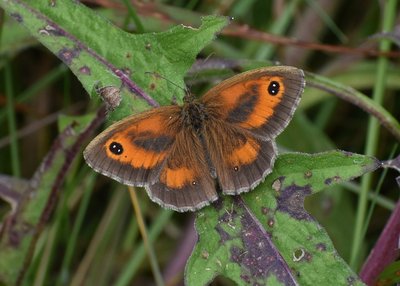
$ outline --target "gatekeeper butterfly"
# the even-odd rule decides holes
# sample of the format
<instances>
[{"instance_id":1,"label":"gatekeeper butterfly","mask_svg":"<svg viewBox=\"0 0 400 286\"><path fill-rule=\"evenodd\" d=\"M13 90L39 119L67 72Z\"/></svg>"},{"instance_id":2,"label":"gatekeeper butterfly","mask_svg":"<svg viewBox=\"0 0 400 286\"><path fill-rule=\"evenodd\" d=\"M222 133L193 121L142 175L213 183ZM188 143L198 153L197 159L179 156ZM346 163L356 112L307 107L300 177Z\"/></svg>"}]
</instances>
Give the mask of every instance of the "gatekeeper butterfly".
<instances>
[{"instance_id":1,"label":"gatekeeper butterfly","mask_svg":"<svg viewBox=\"0 0 400 286\"><path fill-rule=\"evenodd\" d=\"M95 138L84 151L86 162L96 171L127 185L144 187L152 200L164 207L179 211L195 211L218 199L218 190L227 195L236 195L253 189L271 172L277 152L275 139L289 123L300 100L305 84L303 71L293 67L277 66L256 69L236 75L218 84L200 98L189 95L185 96L183 106L174 105L158 107L140 114L130 116L112 125Z\"/></svg>"}]
</instances>

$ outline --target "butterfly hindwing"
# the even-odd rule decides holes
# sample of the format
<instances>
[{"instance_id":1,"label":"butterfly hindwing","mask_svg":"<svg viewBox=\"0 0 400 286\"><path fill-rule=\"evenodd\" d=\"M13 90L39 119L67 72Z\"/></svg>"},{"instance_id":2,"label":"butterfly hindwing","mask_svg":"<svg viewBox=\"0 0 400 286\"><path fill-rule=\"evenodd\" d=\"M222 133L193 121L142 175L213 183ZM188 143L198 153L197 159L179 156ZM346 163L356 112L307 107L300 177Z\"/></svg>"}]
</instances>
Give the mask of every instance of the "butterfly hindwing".
<instances>
[{"instance_id":1,"label":"butterfly hindwing","mask_svg":"<svg viewBox=\"0 0 400 286\"><path fill-rule=\"evenodd\" d=\"M241 74L224 81L207 92L203 97L203 102L227 123L249 130L252 134L265 140L273 140L289 123L299 102L305 83L303 70L292 67L269 67L250 71Z\"/></svg>"},{"instance_id":2,"label":"butterfly hindwing","mask_svg":"<svg viewBox=\"0 0 400 286\"><path fill-rule=\"evenodd\" d=\"M212 124L208 125L205 134L206 141L210 156L211 161L216 170L217 178L223 193L231 195L249 191L258 185L272 169L276 154L275 141L261 140L252 135L249 131L222 122L214 121Z\"/></svg>"},{"instance_id":3,"label":"butterfly hindwing","mask_svg":"<svg viewBox=\"0 0 400 286\"><path fill-rule=\"evenodd\" d=\"M160 172L158 181L146 187L147 192L152 199L165 207L180 211L195 210L204 206L217 199L217 195L214 181L211 177L209 167L206 161L206 157L204 147L201 143L199 137L189 129L184 129L176 135L176 140L167 159Z\"/></svg>"}]
</instances>

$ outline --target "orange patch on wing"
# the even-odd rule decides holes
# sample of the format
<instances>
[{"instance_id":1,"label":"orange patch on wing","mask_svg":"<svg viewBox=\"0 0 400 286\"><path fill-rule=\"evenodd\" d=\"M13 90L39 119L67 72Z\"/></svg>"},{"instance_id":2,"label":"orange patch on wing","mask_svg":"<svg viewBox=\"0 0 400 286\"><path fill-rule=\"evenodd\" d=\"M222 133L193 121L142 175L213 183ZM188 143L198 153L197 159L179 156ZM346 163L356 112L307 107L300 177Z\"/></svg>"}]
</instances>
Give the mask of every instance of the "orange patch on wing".
<instances>
[{"instance_id":1,"label":"orange patch on wing","mask_svg":"<svg viewBox=\"0 0 400 286\"><path fill-rule=\"evenodd\" d=\"M237 102L242 95L243 94L247 92L248 87L246 87L246 84L242 82L243 83L238 83L232 86L221 91L220 94L219 100L222 100L224 106L228 111L232 109L236 106Z\"/></svg>"},{"instance_id":2,"label":"orange patch on wing","mask_svg":"<svg viewBox=\"0 0 400 286\"><path fill-rule=\"evenodd\" d=\"M164 160L167 154L166 152L157 152L146 150L135 145L124 137L115 137L108 140L104 145L108 157L118 161L125 164L130 164L134 168L142 168L149 169L154 167L160 163ZM123 151L119 156L111 152L109 147L112 142L116 142L122 145Z\"/></svg>"},{"instance_id":3,"label":"orange patch on wing","mask_svg":"<svg viewBox=\"0 0 400 286\"><path fill-rule=\"evenodd\" d=\"M228 158L229 161L232 166L237 166L249 164L255 161L259 153L260 147L258 143L251 139L252 140L247 140L247 142L243 145L233 151Z\"/></svg>"},{"instance_id":4,"label":"orange patch on wing","mask_svg":"<svg viewBox=\"0 0 400 286\"><path fill-rule=\"evenodd\" d=\"M135 145L132 141L132 137L136 134L146 132L163 135L165 133L162 116L153 116L146 118L124 130L124 132L117 133L105 142L104 146L108 157L125 164L129 164L134 168L142 168L149 169L154 167L163 161L168 153L164 152L157 152L145 149ZM121 154L115 154L111 152L109 146L113 141L122 145L123 151Z\"/></svg>"},{"instance_id":5,"label":"orange patch on wing","mask_svg":"<svg viewBox=\"0 0 400 286\"><path fill-rule=\"evenodd\" d=\"M171 169L167 167L162 171L160 178L160 181L165 184L168 188L177 189L182 189L185 185L192 184L195 180L196 176L195 175L195 171L192 169L188 169L190 168L183 167L176 169Z\"/></svg>"},{"instance_id":6,"label":"orange patch on wing","mask_svg":"<svg viewBox=\"0 0 400 286\"><path fill-rule=\"evenodd\" d=\"M247 120L240 123L241 126L246 127L256 128L260 127L267 122L269 118L273 115L277 106L281 101L285 91L284 84L281 77L266 77L266 76L251 82L251 84L257 84L260 95L258 101L255 105L254 109ZM275 81L279 83L279 93L275 95L270 95L268 91L269 86L272 81Z\"/></svg>"},{"instance_id":7,"label":"orange patch on wing","mask_svg":"<svg viewBox=\"0 0 400 286\"><path fill-rule=\"evenodd\" d=\"M284 83L282 78L277 76L272 77L268 76L264 76L256 80L251 80L244 82L240 82L220 92L221 96L220 98L223 102L223 106L229 111L235 108L236 105L242 95L247 93L251 94L253 86L257 86L259 96L258 100L255 104L254 109L246 121L240 123L241 127L252 128L257 128L265 124L274 113L277 106L281 101L285 91ZM279 90L278 94L274 95L269 94L268 90L269 84L273 81L279 82Z\"/></svg>"},{"instance_id":8,"label":"orange patch on wing","mask_svg":"<svg viewBox=\"0 0 400 286\"><path fill-rule=\"evenodd\" d=\"M164 133L165 125L165 118L159 115L153 115L149 117L141 120L141 121L134 125L126 129L124 133L128 134L133 132L136 133L146 132L146 131L154 133L160 132Z\"/></svg>"}]
</instances>

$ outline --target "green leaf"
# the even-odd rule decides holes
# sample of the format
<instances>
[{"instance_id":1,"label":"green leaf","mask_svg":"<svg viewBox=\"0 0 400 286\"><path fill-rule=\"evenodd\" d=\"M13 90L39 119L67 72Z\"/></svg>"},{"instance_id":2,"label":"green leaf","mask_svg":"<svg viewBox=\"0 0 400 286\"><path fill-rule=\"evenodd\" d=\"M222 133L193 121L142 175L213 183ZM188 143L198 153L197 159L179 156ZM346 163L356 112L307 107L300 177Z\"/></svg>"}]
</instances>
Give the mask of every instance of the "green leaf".
<instances>
[{"instance_id":1,"label":"green leaf","mask_svg":"<svg viewBox=\"0 0 400 286\"><path fill-rule=\"evenodd\" d=\"M325 230L308 214L303 205L305 197L318 192L329 186L358 177L379 167L381 162L371 157L339 151L334 151L313 155L295 153L280 155L275 163L274 170L258 188L239 197L223 196L218 203L198 212L196 225L199 235L199 240L187 264L186 271L186 280L188 285L205 285L218 275L226 276L240 285L256 284L261 285L362 285L361 281L337 253Z\"/></svg>"},{"instance_id":2,"label":"green leaf","mask_svg":"<svg viewBox=\"0 0 400 286\"><path fill-rule=\"evenodd\" d=\"M228 19L224 17L211 16L203 18L201 27L197 28L182 26L176 26L165 32L134 35L115 27L111 23L77 1L29 1L5 0L0 4L14 19L23 25L42 43L65 63L74 73L82 83L87 92L91 93L95 85L99 82L103 85L121 87L122 104L112 115L114 119L120 119L130 114L142 111L149 106L170 104L172 99L176 101L181 101L184 95L183 90L176 87L184 86L183 77L194 61L200 50L215 37L215 33L228 23ZM157 74L168 79L160 78Z\"/></svg>"}]
</instances>

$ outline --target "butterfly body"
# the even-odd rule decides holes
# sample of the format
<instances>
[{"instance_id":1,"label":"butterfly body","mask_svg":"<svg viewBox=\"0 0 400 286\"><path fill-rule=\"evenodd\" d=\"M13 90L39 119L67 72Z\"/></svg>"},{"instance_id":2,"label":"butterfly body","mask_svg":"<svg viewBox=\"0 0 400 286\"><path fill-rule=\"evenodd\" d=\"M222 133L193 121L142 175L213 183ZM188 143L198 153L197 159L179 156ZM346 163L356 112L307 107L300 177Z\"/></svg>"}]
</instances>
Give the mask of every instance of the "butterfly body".
<instances>
[{"instance_id":1,"label":"butterfly body","mask_svg":"<svg viewBox=\"0 0 400 286\"><path fill-rule=\"evenodd\" d=\"M97 171L127 185L144 186L152 200L165 207L180 211L192 211L207 205L218 198L216 183L224 194L233 195L248 191L256 187L272 169L276 155L275 137L287 126L298 104L305 84L303 71L290 67L271 67L258 69L240 74L222 82L213 88L200 98L186 97L183 106L164 106L136 115L130 116L111 126L99 135L89 144L84 153L87 163Z\"/></svg>"},{"instance_id":2,"label":"butterfly body","mask_svg":"<svg viewBox=\"0 0 400 286\"><path fill-rule=\"evenodd\" d=\"M185 128L193 128L196 132L200 132L206 122L204 122L210 119L209 112L202 102L194 99L192 95L187 95L189 96L184 97L189 99L184 99L185 102L182 108L181 114L183 122Z\"/></svg>"}]
</instances>

